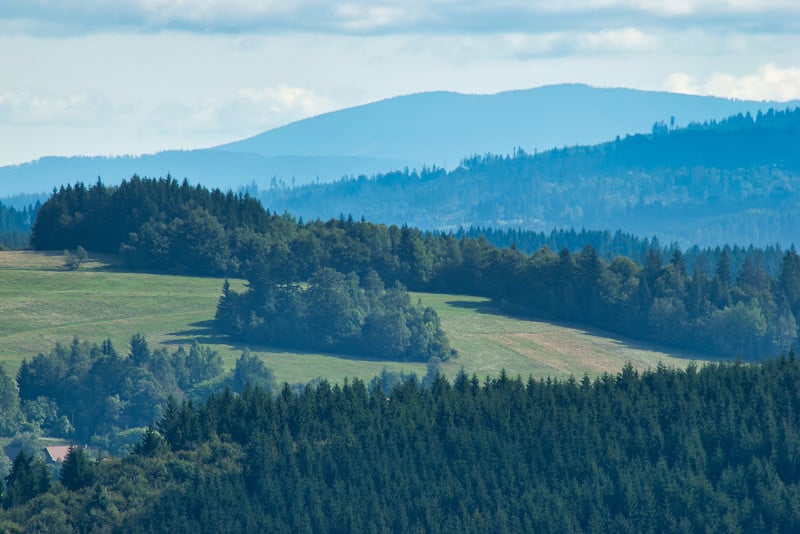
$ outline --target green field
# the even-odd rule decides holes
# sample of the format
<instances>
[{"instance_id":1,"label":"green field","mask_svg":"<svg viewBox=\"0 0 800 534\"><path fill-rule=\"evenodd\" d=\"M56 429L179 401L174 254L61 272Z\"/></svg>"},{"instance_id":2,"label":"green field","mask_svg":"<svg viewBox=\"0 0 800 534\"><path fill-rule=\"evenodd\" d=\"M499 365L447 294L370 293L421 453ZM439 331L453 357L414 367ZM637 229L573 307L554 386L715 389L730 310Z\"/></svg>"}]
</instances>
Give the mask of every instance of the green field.
<instances>
[{"instance_id":1,"label":"green field","mask_svg":"<svg viewBox=\"0 0 800 534\"><path fill-rule=\"evenodd\" d=\"M120 352L124 352L131 336L136 332L144 333L152 346L163 344L173 349L196 339L220 352L228 366L232 365L244 347L217 335L210 326L221 290L223 279L159 275L121 272L113 269L114 257L94 256L77 271L65 271L61 253L4 252L0 253L0 359L14 372L22 360L48 350L58 341L67 343L75 336L97 343L109 337ZM420 293L413 293L412 297L437 310L442 320L442 325L459 355L442 367L451 378L461 369L481 376L498 374L502 368L512 375L559 378L617 372L628 361L638 368L654 367L659 361L669 366L684 366L690 361L700 361L698 356L654 347L582 328L509 318L495 313L486 298ZM337 382L346 377L358 377L367 380L384 369L425 374L425 365L326 354L289 352L250 346L251 350L263 358L280 382L303 383L320 376ZM233 289L242 289L242 282L232 282Z\"/></svg>"}]
</instances>

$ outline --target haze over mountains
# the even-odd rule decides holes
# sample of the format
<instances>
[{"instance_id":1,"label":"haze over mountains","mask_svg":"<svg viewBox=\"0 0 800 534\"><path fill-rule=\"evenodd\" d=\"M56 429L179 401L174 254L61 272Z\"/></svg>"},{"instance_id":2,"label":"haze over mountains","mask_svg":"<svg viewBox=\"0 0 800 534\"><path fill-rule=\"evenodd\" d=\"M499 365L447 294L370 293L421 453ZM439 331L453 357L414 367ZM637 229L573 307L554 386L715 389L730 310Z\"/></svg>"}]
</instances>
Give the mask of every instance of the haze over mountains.
<instances>
[{"instance_id":1,"label":"haze over mountains","mask_svg":"<svg viewBox=\"0 0 800 534\"><path fill-rule=\"evenodd\" d=\"M425 93L403 96L329 113L295 122L250 138L212 148L187 151L166 151L151 155L108 157L45 157L33 162L0 168L0 197L26 193L46 192L65 183L94 182L98 176L109 185L136 174L143 176L171 176L210 187L233 189L254 184L263 189L276 182L291 186L336 180L344 176L370 175L399 169L437 166L452 169L465 157L484 153L507 154L519 147L530 153L557 147L598 143L633 133L649 132L656 121L683 125L749 112L800 105L798 101L785 103L748 101L617 88L595 88L574 83L487 95L467 95L444 92Z\"/></svg>"}]
</instances>

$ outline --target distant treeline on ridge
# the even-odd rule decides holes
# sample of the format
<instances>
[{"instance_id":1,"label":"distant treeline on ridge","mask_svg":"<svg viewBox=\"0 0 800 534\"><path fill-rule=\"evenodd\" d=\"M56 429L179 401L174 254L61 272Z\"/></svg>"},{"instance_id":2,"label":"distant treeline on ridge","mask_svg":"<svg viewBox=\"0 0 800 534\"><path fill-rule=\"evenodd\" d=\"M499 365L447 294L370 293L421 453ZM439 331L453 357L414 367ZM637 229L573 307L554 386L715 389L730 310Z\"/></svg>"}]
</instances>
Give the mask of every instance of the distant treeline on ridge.
<instances>
[{"instance_id":1,"label":"distant treeline on ridge","mask_svg":"<svg viewBox=\"0 0 800 534\"><path fill-rule=\"evenodd\" d=\"M661 123L654 125L652 133L625 136L599 145L566 147L532 154L517 149L510 155L485 154L466 157L456 169L426 168L391 172L372 177L347 177L336 183L289 188L276 187L259 193L263 203L279 211L287 210L297 216L334 217L343 212L377 222L407 224L424 229L456 229L461 226L504 228L521 227L545 232L553 228L611 228L646 236L658 235L664 242L694 243L702 246L729 243L768 245L779 242L787 246L796 239L800 220L798 184L800 173L800 108L791 110L734 116L722 121L677 128Z\"/></svg>"}]
</instances>

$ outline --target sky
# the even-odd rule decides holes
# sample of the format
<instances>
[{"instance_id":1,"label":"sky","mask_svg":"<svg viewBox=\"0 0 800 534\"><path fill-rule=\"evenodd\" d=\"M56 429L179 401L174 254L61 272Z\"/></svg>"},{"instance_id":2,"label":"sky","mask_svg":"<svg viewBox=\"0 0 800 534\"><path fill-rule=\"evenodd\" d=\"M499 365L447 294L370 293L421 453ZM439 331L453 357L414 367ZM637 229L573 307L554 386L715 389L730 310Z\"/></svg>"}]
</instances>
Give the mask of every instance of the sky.
<instances>
[{"instance_id":1,"label":"sky","mask_svg":"<svg viewBox=\"0 0 800 534\"><path fill-rule=\"evenodd\" d=\"M626 87L748 99L785 101L800 98L800 3L796 0L521 0L354 0L347 2L312 0L0 0L0 165L18 164L48 155L121 155L212 146L241 139L309 116L400 95L435 90L485 94L566 82L580 82L603 87Z\"/></svg>"}]
</instances>

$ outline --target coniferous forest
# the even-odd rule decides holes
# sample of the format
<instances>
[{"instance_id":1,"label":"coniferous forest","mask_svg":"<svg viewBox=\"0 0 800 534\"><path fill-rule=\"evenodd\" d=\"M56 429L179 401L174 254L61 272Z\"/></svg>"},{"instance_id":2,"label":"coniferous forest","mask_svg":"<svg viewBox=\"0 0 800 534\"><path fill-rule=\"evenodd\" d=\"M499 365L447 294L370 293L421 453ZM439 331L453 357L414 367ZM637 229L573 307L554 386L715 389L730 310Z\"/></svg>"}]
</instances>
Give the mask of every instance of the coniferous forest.
<instances>
[{"instance_id":1,"label":"coniferous forest","mask_svg":"<svg viewBox=\"0 0 800 534\"><path fill-rule=\"evenodd\" d=\"M640 374L631 367L596 379L526 381L504 375L483 381L461 374L451 383L437 375L426 389L412 378L387 391L356 381L333 386L324 381L297 394L285 387L274 396L248 385L238 396L227 389L201 402L168 400L158 423L124 457L92 459L81 449L73 449L55 478L26 454L17 457L7 481L0 521L3 531L188 532L536 532L540 531L601 532L792 532L800 528L800 397L800 362L792 355L758 364L715 364L678 370L660 368Z\"/></svg>"}]
</instances>

